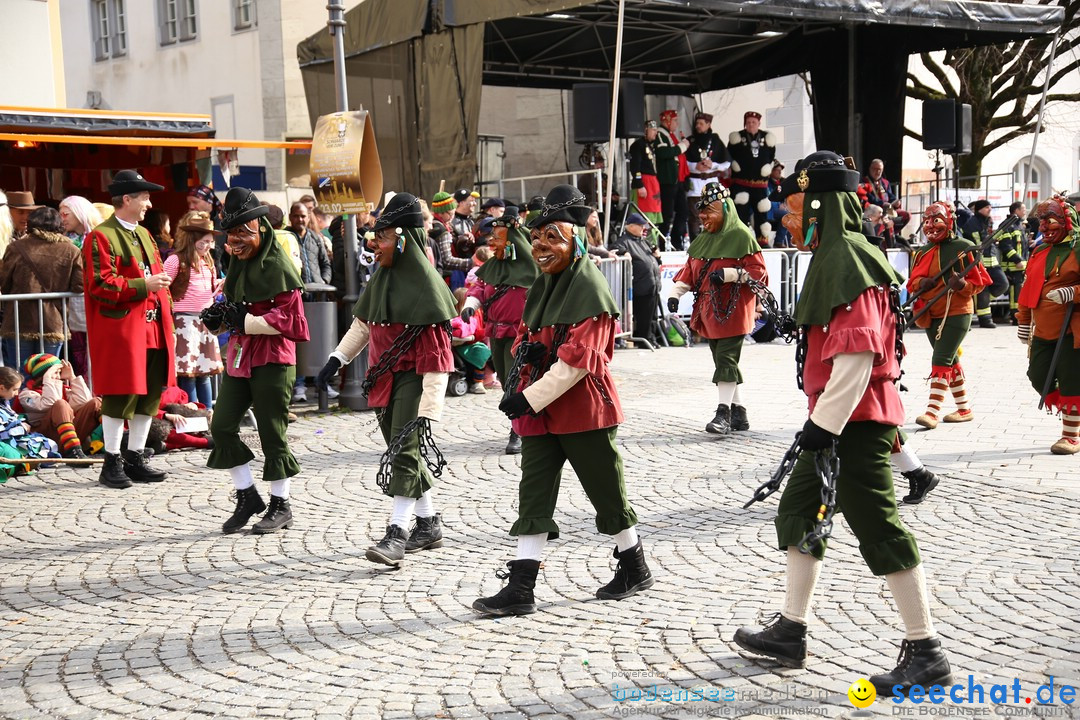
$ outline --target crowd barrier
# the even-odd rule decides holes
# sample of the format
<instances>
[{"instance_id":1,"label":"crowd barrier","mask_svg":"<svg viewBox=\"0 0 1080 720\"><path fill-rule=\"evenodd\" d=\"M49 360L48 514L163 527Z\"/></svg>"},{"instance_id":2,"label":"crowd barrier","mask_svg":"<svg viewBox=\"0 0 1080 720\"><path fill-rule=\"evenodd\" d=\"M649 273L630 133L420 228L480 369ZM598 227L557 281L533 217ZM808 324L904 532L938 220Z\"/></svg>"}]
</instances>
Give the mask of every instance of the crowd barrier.
<instances>
[{"instance_id":1,"label":"crowd barrier","mask_svg":"<svg viewBox=\"0 0 1080 720\"><path fill-rule=\"evenodd\" d=\"M631 336L633 326L632 289L632 262L630 257L626 255L621 257L605 258L599 260L599 267L607 282L620 313L620 331L615 337L620 338Z\"/></svg>"},{"instance_id":2,"label":"crowd barrier","mask_svg":"<svg viewBox=\"0 0 1080 720\"><path fill-rule=\"evenodd\" d=\"M44 330L44 306L47 301L60 301L64 335L69 336L68 300L75 298L83 299L83 293L53 292L51 293L37 293L0 295L0 306L2 314L13 313L14 338L16 357L21 357L23 346L29 343L40 353L45 351ZM25 328L21 326L20 307L22 303L33 303L37 305L38 317L38 327ZM69 354L68 342L64 341L61 351L63 359L68 359ZM25 339L20 336L34 332L39 336L35 339ZM4 361L2 355L0 355L0 366Z\"/></svg>"}]
</instances>

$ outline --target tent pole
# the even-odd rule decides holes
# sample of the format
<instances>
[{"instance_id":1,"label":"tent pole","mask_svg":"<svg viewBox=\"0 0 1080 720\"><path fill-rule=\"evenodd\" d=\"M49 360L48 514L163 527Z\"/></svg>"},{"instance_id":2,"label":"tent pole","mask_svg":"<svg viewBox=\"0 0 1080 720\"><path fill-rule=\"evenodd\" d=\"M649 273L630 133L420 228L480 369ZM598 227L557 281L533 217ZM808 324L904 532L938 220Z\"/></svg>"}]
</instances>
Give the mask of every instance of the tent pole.
<instances>
[{"instance_id":1,"label":"tent pole","mask_svg":"<svg viewBox=\"0 0 1080 720\"><path fill-rule=\"evenodd\" d=\"M603 220L605 227L604 237L606 242L610 226L613 185L615 181L615 170L622 166L615 158L615 140L622 54L622 45L624 21L625 0L619 0L612 100L610 119L607 166L608 172L608 182L604 195L604 215Z\"/></svg>"},{"instance_id":2,"label":"tent pole","mask_svg":"<svg viewBox=\"0 0 1080 720\"><path fill-rule=\"evenodd\" d=\"M1037 145L1041 129L1043 125L1044 112L1052 70L1061 33L1059 31L1054 37L1045 77L1036 125L1033 136L1032 148L1027 165L1024 171L1024 185L1023 194L1020 201L1027 205L1027 199L1031 178L1032 168L1036 153Z\"/></svg>"}]
</instances>

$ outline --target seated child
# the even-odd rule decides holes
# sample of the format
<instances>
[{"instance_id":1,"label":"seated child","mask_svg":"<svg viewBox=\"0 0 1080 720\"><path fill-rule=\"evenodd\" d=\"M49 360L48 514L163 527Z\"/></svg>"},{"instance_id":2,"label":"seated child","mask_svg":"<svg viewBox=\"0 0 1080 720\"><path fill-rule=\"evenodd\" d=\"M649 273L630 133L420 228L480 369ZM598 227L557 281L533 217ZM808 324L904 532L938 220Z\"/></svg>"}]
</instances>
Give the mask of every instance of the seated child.
<instances>
[{"instance_id":1,"label":"seated child","mask_svg":"<svg viewBox=\"0 0 1080 720\"><path fill-rule=\"evenodd\" d=\"M0 367L0 458L7 460L15 460L27 457L60 457L55 442L38 433L33 432L23 416L17 413L11 406L11 401L17 394L22 384L23 378L17 370L7 367ZM0 483L17 474L23 474L31 470L30 466L7 463L0 463Z\"/></svg>"},{"instance_id":2,"label":"seated child","mask_svg":"<svg viewBox=\"0 0 1080 720\"><path fill-rule=\"evenodd\" d=\"M163 390L158 414L152 422L151 434L155 442L151 445L157 453L184 448L213 449L213 442L208 431L182 432L177 429L177 425L183 423L185 418L205 417L208 425L212 412L200 403L190 402L188 394L178 387L170 386ZM158 422L162 423L163 433L159 435L154 430Z\"/></svg>"},{"instance_id":3,"label":"seated child","mask_svg":"<svg viewBox=\"0 0 1080 720\"><path fill-rule=\"evenodd\" d=\"M101 398L92 395L82 377L75 374L70 363L49 353L31 355L21 369L27 382L18 396L19 409L24 413L31 428L56 442L64 458L84 459L83 443L89 444L90 436L101 423Z\"/></svg>"},{"instance_id":4,"label":"seated child","mask_svg":"<svg viewBox=\"0 0 1080 720\"><path fill-rule=\"evenodd\" d=\"M485 394L484 379L484 368L491 356L491 350L485 343L481 313L477 312L466 322L459 317L451 318L452 338L451 342L454 354L462 361L466 368L469 387L468 392L472 394ZM459 288L453 292L457 302L458 313L463 308L466 295L465 288Z\"/></svg>"}]
</instances>

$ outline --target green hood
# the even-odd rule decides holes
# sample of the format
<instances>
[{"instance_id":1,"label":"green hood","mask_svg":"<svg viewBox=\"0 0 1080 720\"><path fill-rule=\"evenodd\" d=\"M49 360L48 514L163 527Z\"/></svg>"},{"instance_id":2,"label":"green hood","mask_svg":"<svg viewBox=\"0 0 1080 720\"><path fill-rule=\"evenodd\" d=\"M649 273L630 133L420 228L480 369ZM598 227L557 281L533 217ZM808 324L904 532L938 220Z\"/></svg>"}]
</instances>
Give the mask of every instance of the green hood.
<instances>
[{"instance_id":1,"label":"green hood","mask_svg":"<svg viewBox=\"0 0 1080 720\"><path fill-rule=\"evenodd\" d=\"M708 260L726 258L737 259L760 251L760 248L751 230L739 218L734 204L730 198L725 198L723 202L724 208L724 223L716 234L703 231L694 238L688 250L688 257Z\"/></svg>"},{"instance_id":2,"label":"green hood","mask_svg":"<svg viewBox=\"0 0 1080 720\"><path fill-rule=\"evenodd\" d=\"M939 256L942 267L965 252L974 251L977 246L973 242L954 233L943 242L937 244L928 242L917 250L913 258L912 267L928 252L935 248L939 248ZM957 273L961 268L957 266Z\"/></svg>"},{"instance_id":3,"label":"green hood","mask_svg":"<svg viewBox=\"0 0 1080 720\"><path fill-rule=\"evenodd\" d=\"M409 325L429 325L447 321L457 315L455 300L446 284L428 260L426 254L426 234L422 228L404 228L404 246L390 268L378 267L353 309L354 316L367 323L401 323Z\"/></svg>"},{"instance_id":4,"label":"green hood","mask_svg":"<svg viewBox=\"0 0 1080 720\"><path fill-rule=\"evenodd\" d=\"M265 218L260 218L259 223L261 245L255 256L245 262L231 256L224 284L225 295L230 301L252 303L271 299L281 293L295 289L303 289L304 285L295 266L285 250L278 241L272 228Z\"/></svg>"},{"instance_id":5,"label":"green hood","mask_svg":"<svg viewBox=\"0 0 1080 720\"><path fill-rule=\"evenodd\" d=\"M834 308L852 301L868 288L880 285L900 284L901 279L881 251L869 243L862 233L862 214L858 198L854 192L827 192L823 193L806 193L804 201L804 233L808 233L812 222L815 226L812 240L818 241L797 302L795 316L796 322L801 325L824 325L829 323Z\"/></svg>"},{"instance_id":6,"label":"green hood","mask_svg":"<svg viewBox=\"0 0 1080 720\"><path fill-rule=\"evenodd\" d=\"M528 233L519 227L508 228L506 257L502 260L493 257L478 268L476 276L489 285L497 286L504 285L527 288L531 287L540 271L532 257ZM510 259L511 247L513 248L514 258Z\"/></svg>"},{"instance_id":7,"label":"green hood","mask_svg":"<svg viewBox=\"0 0 1080 720\"><path fill-rule=\"evenodd\" d=\"M535 332L543 327L559 324L575 324L587 318L605 313L618 318L619 313L606 279L586 254L572 261L568 268L556 275L541 273L529 290L523 314L523 320L530 330Z\"/></svg>"}]
</instances>

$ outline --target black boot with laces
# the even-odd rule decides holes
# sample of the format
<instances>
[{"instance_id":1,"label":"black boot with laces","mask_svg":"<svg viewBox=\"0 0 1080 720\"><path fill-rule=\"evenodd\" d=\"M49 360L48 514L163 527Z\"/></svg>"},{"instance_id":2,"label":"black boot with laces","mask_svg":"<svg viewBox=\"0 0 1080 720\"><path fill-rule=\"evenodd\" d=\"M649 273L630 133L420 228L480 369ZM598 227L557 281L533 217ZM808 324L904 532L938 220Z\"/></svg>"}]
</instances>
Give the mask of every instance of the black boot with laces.
<instances>
[{"instance_id":1,"label":"black boot with laces","mask_svg":"<svg viewBox=\"0 0 1080 720\"><path fill-rule=\"evenodd\" d=\"M714 434L728 434L731 430L730 417L730 407L726 404L718 404L715 416L706 426L706 432Z\"/></svg>"},{"instance_id":2,"label":"black boot with laces","mask_svg":"<svg viewBox=\"0 0 1080 720\"><path fill-rule=\"evenodd\" d=\"M787 619L778 613L771 618L770 623L760 630L752 628L741 628L735 632L734 641L742 648L754 654L770 658L785 666L795 668L804 668L807 654L806 637L807 625Z\"/></svg>"},{"instance_id":3,"label":"black boot with laces","mask_svg":"<svg viewBox=\"0 0 1080 720\"><path fill-rule=\"evenodd\" d=\"M730 418L730 424L731 430L736 432L749 430L750 426L748 420L746 407L732 403L731 407Z\"/></svg>"},{"instance_id":4,"label":"black boot with laces","mask_svg":"<svg viewBox=\"0 0 1080 720\"><path fill-rule=\"evenodd\" d=\"M531 614L537 611L533 592L541 563L537 560L517 560L506 563L509 571L496 570L496 577L509 580L499 593L491 597L477 599L472 605L473 609L483 615L502 616Z\"/></svg>"},{"instance_id":5,"label":"black boot with laces","mask_svg":"<svg viewBox=\"0 0 1080 720\"><path fill-rule=\"evenodd\" d=\"M596 598L601 599L609 599L620 600L652 587L655 581L651 572L646 563L641 540L633 547L621 552L616 547L613 556L619 560L613 580L596 592Z\"/></svg>"},{"instance_id":6,"label":"black boot with laces","mask_svg":"<svg viewBox=\"0 0 1080 720\"><path fill-rule=\"evenodd\" d=\"M394 567L400 567L404 559L408 537L404 529L396 525L389 525L383 539L373 546L368 548L366 552L366 558L370 561Z\"/></svg>"},{"instance_id":7,"label":"black boot with laces","mask_svg":"<svg viewBox=\"0 0 1080 720\"><path fill-rule=\"evenodd\" d=\"M892 694L894 686L900 686L905 694L914 684L928 688L934 685L949 686L953 684L950 665L941 647L940 638L929 638L920 640L903 640L896 668L889 673L869 677L879 696L886 697Z\"/></svg>"},{"instance_id":8,"label":"black boot with laces","mask_svg":"<svg viewBox=\"0 0 1080 720\"><path fill-rule=\"evenodd\" d=\"M291 525L293 517L288 499L277 496L271 494L269 507L262 519L253 526L252 530L253 534L266 534L274 532L283 528L288 529Z\"/></svg>"},{"instance_id":9,"label":"black boot with laces","mask_svg":"<svg viewBox=\"0 0 1080 720\"><path fill-rule=\"evenodd\" d=\"M908 504L918 504L922 502L927 494L938 485L940 478L923 466L915 470L901 473L908 480L910 493L902 498L903 503Z\"/></svg>"},{"instance_id":10,"label":"black boot with laces","mask_svg":"<svg viewBox=\"0 0 1080 720\"><path fill-rule=\"evenodd\" d=\"M252 516L262 513L267 507L254 485L242 490L233 491L236 499L236 504L233 515L222 525L223 534L232 534L241 530L248 522Z\"/></svg>"},{"instance_id":11,"label":"black boot with laces","mask_svg":"<svg viewBox=\"0 0 1080 720\"><path fill-rule=\"evenodd\" d=\"M437 514L427 518L417 516L415 525L409 536L404 549L405 553L411 553L423 550L441 548L443 544L443 535L441 529L441 515Z\"/></svg>"}]
</instances>

